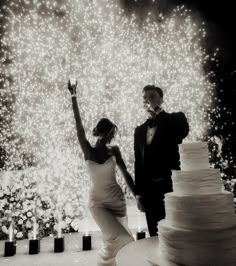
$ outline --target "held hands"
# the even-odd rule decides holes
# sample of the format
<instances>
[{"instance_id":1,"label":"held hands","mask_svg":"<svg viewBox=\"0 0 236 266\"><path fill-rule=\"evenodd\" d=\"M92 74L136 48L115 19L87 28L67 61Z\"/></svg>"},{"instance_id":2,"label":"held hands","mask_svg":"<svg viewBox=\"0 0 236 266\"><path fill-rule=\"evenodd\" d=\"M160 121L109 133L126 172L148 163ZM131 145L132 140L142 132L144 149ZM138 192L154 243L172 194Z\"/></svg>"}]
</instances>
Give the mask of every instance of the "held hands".
<instances>
[{"instance_id":1,"label":"held hands","mask_svg":"<svg viewBox=\"0 0 236 266\"><path fill-rule=\"evenodd\" d=\"M70 91L71 95L72 96L76 96L77 81L77 79L75 83L71 84L71 82L69 79L68 84L68 90Z\"/></svg>"}]
</instances>

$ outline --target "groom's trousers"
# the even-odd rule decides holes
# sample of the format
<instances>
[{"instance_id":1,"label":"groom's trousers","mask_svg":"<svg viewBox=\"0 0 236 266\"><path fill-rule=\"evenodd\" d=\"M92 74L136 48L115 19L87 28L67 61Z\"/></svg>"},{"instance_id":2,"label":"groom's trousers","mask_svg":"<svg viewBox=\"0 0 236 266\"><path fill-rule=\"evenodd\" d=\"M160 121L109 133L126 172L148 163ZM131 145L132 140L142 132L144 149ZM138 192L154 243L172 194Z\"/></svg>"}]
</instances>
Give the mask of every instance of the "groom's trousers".
<instances>
[{"instance_id":1,"label":"groom's trousers","mask_svg":"<svg viewBox=\"0 0 236 266\"><path fill-rule=\"evenodd\" d=\"M148 229L150 236L154 236L158 234L158 222L163 219L165 218L165 210L164 199L164 195L166 191L166 185L163 180L159 181L152 181L148 184L147 185L142 196L143 204L144 205L146 218ZM171 191L171 187L172 186L168 185L169 189L167 190Z\"/></svg>"}]
</instances>

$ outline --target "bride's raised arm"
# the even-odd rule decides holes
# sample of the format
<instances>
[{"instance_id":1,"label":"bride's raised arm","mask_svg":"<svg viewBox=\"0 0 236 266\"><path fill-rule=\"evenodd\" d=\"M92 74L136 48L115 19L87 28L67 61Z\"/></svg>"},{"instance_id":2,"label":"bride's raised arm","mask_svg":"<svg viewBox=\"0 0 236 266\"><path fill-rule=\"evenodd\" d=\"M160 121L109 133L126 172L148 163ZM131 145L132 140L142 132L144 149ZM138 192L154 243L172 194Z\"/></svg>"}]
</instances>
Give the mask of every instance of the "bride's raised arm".
<instances>
[{"instance_id":1,"label":"bride's raised arm","mask_svg":"<svg viewBox=\"0 0 236 266\"><path fill-rule=\"evenodd\" d=\"M76 96L77 80L75 84L71 84L70 79L68 82L68 90L70 91L71 95L73 111L76 123L76 127L78 139L81 147L84 154L85 159L88 159L90 155L91 151L91 146L88 140L87 140L84 128L82 122L78 105Z\"/></svg>"}]
</instances>

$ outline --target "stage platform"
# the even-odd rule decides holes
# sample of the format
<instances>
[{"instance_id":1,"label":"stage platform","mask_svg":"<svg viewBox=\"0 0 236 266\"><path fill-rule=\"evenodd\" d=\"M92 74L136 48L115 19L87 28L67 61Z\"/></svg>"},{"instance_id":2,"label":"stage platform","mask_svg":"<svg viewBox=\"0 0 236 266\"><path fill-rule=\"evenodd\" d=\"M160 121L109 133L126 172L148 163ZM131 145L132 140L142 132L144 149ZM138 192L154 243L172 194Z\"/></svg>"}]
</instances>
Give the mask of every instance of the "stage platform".
<instances>
[{"instance_id":1,"label":"stage platform","mask_svg":"<svg viewBox=\"0 0 236 266\"><path fill-rule=\"evenodd\" d=\"M125 266L129 265L142 266L160 266L160 259L158 255L158 247L159 245L158 236L154 237L151 237L133 242L129 244L120 250L117 256L117 260L118 266Z\"/></svg>"},{"instance_id":2,"label":"stage platform","mask_svg":"<svg viewBox=\"0 0 236 266\"><path fill-rule=\"evenodd\" d=\"M80 232L74 233L64 234L65 240L65 252L61 253L53 253L53 237L46 237L41 240L41 252L37 255L29 255L29 246L28 239L21 240L17 240L17 246L16 255L12 257L4 257L4 247L5 241L0 239L0 265L13 266L23 265L26 266L56 266L54 265L62 266L66 265L70 266L74 265L85 266L97 266L97 254L102 245L102 235L98 227L89 213L87 220L81 220L80 227ZM138 211L135 200L127 200L127 209L129 226L135 239L138 228L143 231L148 235L146 226L145 215ZM82 251L82 235L89 227L89 232L92 236L92 251ZM131 264L124 264L124 266L134 266ZM133 254L128 255L133 257Z\"/></svg>"}]
</instances>

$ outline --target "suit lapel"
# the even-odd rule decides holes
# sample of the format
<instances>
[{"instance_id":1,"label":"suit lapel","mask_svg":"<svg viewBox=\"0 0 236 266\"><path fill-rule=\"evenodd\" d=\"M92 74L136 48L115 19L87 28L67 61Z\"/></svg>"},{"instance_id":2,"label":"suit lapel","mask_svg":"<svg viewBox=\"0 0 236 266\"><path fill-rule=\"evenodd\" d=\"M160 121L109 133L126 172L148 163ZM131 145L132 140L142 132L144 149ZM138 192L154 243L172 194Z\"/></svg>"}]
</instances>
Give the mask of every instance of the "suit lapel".
<instances>
[{"instance_id":1,"label":"suit lapel","mask_svg":"<svg viewBox=\"0 0 236 266\"><path fill-rule=\"evenodd\" d=\"M144 153L146 142L147 126L147 125L145 122L140 129L140 139L139 144L140 142L140 148L142 156L143 159L144 157Z\"/></svg>"},{"instance_id":2,"label":"suit lapel","mask_svg":"<svg viewBox=\"0 0 236 266\"><path fill-rule=\"evenodd\" d=\"M144 123L144 124L140 126L139 138L140 150L141 150L142 158L144 158L144 154L146 143L147 130L148 126L147 122ZM159 130L158 125L160 123L162 123L163 116L164 118L166 114L165 110L158 115L158 118L157 129L150 145L153 145L157 140L159 134L160 136L162 129L160 128Z\"/></svg>"},{"instance_id":3,"label":"suit lapel","mask_svg":"<svg viewBox=\"0 0 236 266\"><path fill-rule=\"evenodd\" d=\"M158 141L159 138L160 140L160 136L163 136L163 127L165 127L165 124L163 123L163 119L166 115L166 113L167 112L163 111L158 115L157 122L157 128L152 140L151 145Z\"/></svg>"}]
</instances>

